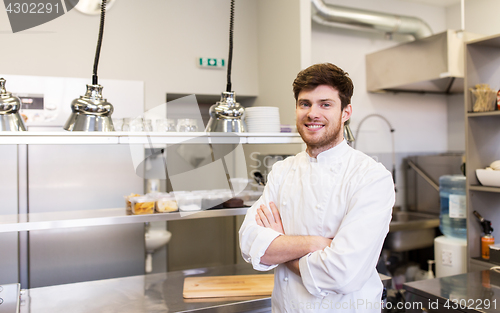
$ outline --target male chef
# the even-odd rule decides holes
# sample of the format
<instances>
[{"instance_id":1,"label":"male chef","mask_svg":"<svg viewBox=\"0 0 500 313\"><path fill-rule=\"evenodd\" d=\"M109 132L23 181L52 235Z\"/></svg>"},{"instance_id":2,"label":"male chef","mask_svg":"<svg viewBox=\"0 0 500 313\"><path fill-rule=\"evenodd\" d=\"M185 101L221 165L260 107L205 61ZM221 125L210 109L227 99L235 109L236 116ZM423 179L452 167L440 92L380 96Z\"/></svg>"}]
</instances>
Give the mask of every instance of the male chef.
<instances>
[{"instance_id":1,"label":"male chef","mask_svg":"<svg viewBox=\"0 0 500 313\"><path fill-rule=\"evenodd\" d=\"M376 264L388 230L395 197L393 181L390 173L384 166L361 152L351 148L343 137L343 124L351 117L352 109L350 102L353 92L353 84L347 73L335 65L327 63L314 65L300 72L293 83L293 90L296 101L296 127L306 145L306 150L274 164L262 196L248 211L239 232L242 255L257 270L265 271L274 269L275 281L272 297L272 312L380 312L383 286L376 270Z\"/></svg>"}]
</instances>

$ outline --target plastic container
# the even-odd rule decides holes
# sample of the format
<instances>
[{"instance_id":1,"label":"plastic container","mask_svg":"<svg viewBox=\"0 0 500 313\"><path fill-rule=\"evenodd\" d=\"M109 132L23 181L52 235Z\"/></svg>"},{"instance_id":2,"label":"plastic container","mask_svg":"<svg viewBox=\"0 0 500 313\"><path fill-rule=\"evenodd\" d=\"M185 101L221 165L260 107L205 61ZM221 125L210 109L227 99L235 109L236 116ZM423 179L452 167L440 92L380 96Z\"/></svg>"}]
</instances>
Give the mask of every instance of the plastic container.
<instances>
[{"instance_id":1,"label":"plastic container","mask_svg":"<svg viewBox=\"0 0 500 313\"><path fill-rule=\"evenodd\" d=\"M131 204L132 208L132 213L137 215L142 214L153 214L155 209L155 199L146 196L143 196L139 197L135 197L130 199Z\"/></svg>"},{"instance_id":2,"label":"plastic container","mask_svg":"<svg viewBox=\"0 0 500 313\"><path fill-rule=\"evenodd\" d=\"M163 195L156 198L156 205L155 207L157 212L161 213L165 213L178 211L178 206L175 197L172 195Z\"/></svg>"},{"instance_id":3,"label":"plastic container","mask_svg":"<svg viewBox=\"0 0 500 313\"><path fill-rule=\"evenodd\" d=\"M202 202L201 206L203 210L214 209L220 209L224 206L222 205L225 201L222 196L223 195L217 194L211 194L207 193L202 196Z\"/></svg>"},{"instance_id":4,"label":"plastic container","mask_svg":"<svg viewBox=\"0 0 500 313\"><path fill-rule=\"evenodd\" d=\"M441 205L440 218L440 224L439 228L444 235L449 237L461 239L466 239L467 232L466 227L466 194L465 196L466 177L461 175L445 175L440 177L439 181L440 187L440 201Z\"/></svg>"},{"instance_id":5,"label":"plastic container","mask_svg":"<svg viewBox=\"0 0 500 313\"><path fill-rule=\"evenodd\" d=\"M203 196L190 193L185 193L187 194L177 195L175 196L180 211L188 212L193 211L197 211L201 210L202 197Z\"/></svg>"}]
</instances>

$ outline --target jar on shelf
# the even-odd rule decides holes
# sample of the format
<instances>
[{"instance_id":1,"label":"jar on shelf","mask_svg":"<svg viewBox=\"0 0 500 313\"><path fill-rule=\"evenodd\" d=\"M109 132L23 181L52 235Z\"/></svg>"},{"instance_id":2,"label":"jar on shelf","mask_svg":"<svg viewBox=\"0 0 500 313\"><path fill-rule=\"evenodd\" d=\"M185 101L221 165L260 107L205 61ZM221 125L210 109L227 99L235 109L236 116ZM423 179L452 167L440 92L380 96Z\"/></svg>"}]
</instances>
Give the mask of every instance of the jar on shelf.
<instances>
[{"instance_id":1,"label":"jar on shelf","mask_svg":"<svg viewBox=\"0 0 500 313\"><path fill-rule=\"evenodd\" d=\"M131 119L129 118L123 118L123 122L122 124L121 131L131 131L131 125L130 127Z\"/></svg>"},{"instance_id":2,"label":"jar on shelf","mask_svg":"<svg viewBox=\"0 0 500 313\"><path fill-rule=\"evenodd\" d=\"M152 132L153 131L152 120L150 119L145 119L143 123L144 129L144 131L148 132Z\"/></svg>"},{"instance_id":3,"label":"jar on shelf","mask_svg":"<svg viewBox=\"0 0 500 313\"><path fill-rule=\"evenodd\" d=\"M474 88L470 88L471 99L472 103L472 112L478 112L495 111L497 104L497 90L492 90L488 84L478 84Z\"/></svg>"},{"instance_id":4,"label":"jar on shelf","mask_svg":"<svg viewBox=\"0 0 500 313\"><path fill-rule=\"evenodd\" d=\"M196 119L189 119L185 118L187 119L178 119L177 124L177 131L180 132L196 132L198 128L197 127L197 123Z\"/></svg>"}]
</instances>

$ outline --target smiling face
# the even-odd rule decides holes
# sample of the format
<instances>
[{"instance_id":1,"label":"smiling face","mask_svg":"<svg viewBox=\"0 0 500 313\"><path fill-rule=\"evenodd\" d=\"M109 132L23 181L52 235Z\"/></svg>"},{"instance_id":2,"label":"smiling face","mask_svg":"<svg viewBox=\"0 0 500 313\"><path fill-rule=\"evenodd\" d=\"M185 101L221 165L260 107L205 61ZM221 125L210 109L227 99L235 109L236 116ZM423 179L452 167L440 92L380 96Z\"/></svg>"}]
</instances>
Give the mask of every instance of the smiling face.
<instances>
[{"instance_id":1,"label":"smiling face","mask_svg":"<svg viewBox=\"0 0 500 313\"><path fill-rule=\"evenodd\" d=\"M302 90L297 97L296 112L296 122L298 131L307 146L307 151L311 157L316 157L319 153L328 150L343 141L343 123L348 120L352 113L352 106L349 104L342 110L338 91L329 85L320 85L312 89Z\"/></svg>"}]
</instances>

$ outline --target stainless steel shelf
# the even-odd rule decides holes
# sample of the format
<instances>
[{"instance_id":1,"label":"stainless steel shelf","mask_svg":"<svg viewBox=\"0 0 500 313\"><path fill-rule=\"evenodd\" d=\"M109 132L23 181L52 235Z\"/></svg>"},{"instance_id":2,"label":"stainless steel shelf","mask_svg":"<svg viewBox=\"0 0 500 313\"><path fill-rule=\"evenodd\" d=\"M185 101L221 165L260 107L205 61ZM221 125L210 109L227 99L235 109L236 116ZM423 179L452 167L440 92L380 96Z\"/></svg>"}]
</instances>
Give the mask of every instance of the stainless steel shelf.
<instances>
[{"instance_id":1,"label":"stainless steel shelf","mask_svg":"<svg viewBox=\"0 0 500 313\"><path fill-rule=\"evenodd\" d=\"M474 191L491 192L500 193L500 188L498 187L492 187L477 185L471 185L473 186L469 186L469 190Z\"/></svg>"},{"instance_id":2,"label":"stainless steel shelf","mask_svg":"<svg viewBox=\"0 0 500 313\"><path fill-rule=\"evenodd\" d=\"M497 111L479 112L469 112L467 113L467 117L471 117L469 118L476 117L495 116L500 116L500 112L498 109Z\"/></svg>"},{"instance_id":3,"label":"stainless steel shelf","mask_svg":"<svg viewBox=\"0 0 500 313\"><path fill-rule=\"evenodd\" d=\"M46 145L61 144L65 145L98 144L187 144L271 144L302 143L303 141L298 133L214 133L198 132L184 133L138 132L110 132L106 133L92 132L29 132L0 132L0 144L25 144Z\"/></svg>"},{"instance_id":4,"label":"stainless steel shelf","mask_svg":"<svg viewBox=\"0 0 500 313\"><path fill-rule=\"evenodd\" d=\"M0 215L0 233L5 232L27 231L53 229L79 227L97 226L123 224L159 221L167 221L185 219L191 219L230 216L242 215L246 214L248 207L241 208L232 208L197 211L195 212L183 212L161 213L138 215L128 215L125 208L88 210L82 211L69 211L42 213L11 215Z\"/></svg>"}]
</instances>

